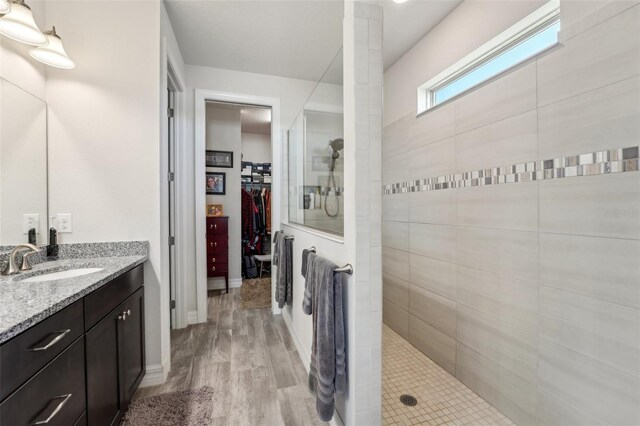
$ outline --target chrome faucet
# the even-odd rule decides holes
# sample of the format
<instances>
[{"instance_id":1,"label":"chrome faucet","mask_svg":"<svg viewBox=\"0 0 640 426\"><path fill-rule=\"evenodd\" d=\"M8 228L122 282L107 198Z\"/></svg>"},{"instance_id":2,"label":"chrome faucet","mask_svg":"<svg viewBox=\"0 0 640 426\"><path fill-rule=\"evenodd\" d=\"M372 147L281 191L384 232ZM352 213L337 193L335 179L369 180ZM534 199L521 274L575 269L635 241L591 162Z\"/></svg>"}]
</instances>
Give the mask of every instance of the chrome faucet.
<instances>
[{"instance_id":1,"label":"chrome faucet","mask_svg":"<svg viewBox=\"0 0 640 426\"><path fill-rule=\"evenodd\" d=\"M38 247L32 244L25 243L15 246L11 251L9 257L9 261L7 265L3 271L2 270L2 275L11 275L19 273L21 271L26 271L32 269L29 259L30 255L37 253L41 250ZM23 256L22 265L18 268L16 260L17 253L23 250L31 250Z\"/></svg>"}]
</instances>

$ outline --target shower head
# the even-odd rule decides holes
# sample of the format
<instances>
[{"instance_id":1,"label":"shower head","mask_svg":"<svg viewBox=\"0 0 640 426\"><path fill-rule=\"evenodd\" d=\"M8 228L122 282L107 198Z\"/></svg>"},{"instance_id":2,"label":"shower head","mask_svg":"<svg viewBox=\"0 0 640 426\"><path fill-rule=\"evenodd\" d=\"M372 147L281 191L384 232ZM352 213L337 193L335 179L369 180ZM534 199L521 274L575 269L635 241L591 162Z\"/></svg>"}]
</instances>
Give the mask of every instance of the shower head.
<instances>
[{"instance_id":1,"label":"shower head","mask_svg":"<svg viewBox=\"0 0 640 426\"><path fill-rule=\"evenodd\" d=\"M330 141L329 140L329 145L336 154L338 152L344 149L344 139L342 138L337 138Z\"/></svg>"}]
</instances>

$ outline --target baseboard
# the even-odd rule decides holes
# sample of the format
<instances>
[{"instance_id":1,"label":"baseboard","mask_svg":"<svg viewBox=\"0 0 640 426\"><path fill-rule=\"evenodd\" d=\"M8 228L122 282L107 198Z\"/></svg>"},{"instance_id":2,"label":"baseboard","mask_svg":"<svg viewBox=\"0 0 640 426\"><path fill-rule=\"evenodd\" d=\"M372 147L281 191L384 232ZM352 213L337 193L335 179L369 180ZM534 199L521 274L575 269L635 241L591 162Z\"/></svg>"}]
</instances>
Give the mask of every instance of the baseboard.
<instances>
[{"instance_id":1,"label":"baseboard","mask_svg":"<svg viewBox=\"0 0 640 426\"><path fill-rule=\"evenodd\" d=\"M164 383L166 379L165 368L160 364L156 364L152 365L147 365L145 375L143 379L140 384L141 388L153 386L160 385Z\"/></svg>"},{"instance_id":2,"label":"baseboard","mask_svg":"<svg viewBox=\"0 0 640 426\"><path fill-rule=\"evenodd\" d=\"M221 290L225 289L225 284L224 279L219 279L217 280L209 280L207 284L207 290ZM242 278L235 278L233 279L229 279L229 288L240 288L242 284Z\"/></svg>"},{"instance_id":3,"label":"baseboard","mask_svg":"<svg viewBox=\"0 0 640 426\"><path fill-rule=\"evenodd\" d=\"M189 311L187 317L187 324L189 324L189 325L198 323L198 312L196 311Z\"/></svg>"}]
</instances>

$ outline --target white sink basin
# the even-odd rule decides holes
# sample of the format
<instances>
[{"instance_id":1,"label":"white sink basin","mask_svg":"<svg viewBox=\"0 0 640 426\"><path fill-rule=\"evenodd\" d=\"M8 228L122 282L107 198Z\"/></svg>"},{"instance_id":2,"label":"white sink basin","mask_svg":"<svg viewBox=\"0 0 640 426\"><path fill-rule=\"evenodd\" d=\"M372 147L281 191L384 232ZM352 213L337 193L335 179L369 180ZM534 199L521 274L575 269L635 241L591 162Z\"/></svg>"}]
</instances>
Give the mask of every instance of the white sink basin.
<instances>
[{"instance_id":1,"label":"white sink basin","mask_svg":"<svg viewBox=\"0 0 640 426\"><path fill-rule=\"evenodd\" d=\"M23 282L39 282L57 280L76 277L82 276L102 271L104 268L78 268L76 269L64 270L41 275L38 275L24 279Z\"/></svg>"}]
</instances>

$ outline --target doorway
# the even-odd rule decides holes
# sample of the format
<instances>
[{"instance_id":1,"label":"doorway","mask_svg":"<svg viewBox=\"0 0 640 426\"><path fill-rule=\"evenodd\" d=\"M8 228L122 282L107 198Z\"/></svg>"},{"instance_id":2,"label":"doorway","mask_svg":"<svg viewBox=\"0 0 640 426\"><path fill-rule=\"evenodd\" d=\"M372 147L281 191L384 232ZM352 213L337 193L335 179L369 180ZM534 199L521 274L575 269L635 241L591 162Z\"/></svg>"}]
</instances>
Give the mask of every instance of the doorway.
<instances>
[{"instance_id":1,"label":"doorway","mask_svg":"<svg viewBox=\"0 0 640 426\"><path fill-rule=\"evenodd\" d=\"M271 279L270 275L271 253L272 148L271 139L271 107L264 106L214 101L207 101L206 106L205 155L206 211L201 212L196 208L196 214L206 214L206 237L207 287L209 298L221 292L228 293L231 289L240 309L260 308L271 308Z\"/></svg>"},{"instance_id":2,"label":"doorway","mask_svg":"<svg viewBox=\"0 0 640 426\"><path fill-rule=\"evenodd\" d=\"M278 190L280 181L281 138L279 122L279 99L246 96L210 91L196 90L195 102L196 120L195 160L196 202L196 286L198 323L207 321L208 290L226 291L227 285L232 289L241 287L243 276L248 277L247 266L251 269L255 265L252 276L262 268L263 278L271 278L270 264L271 242L270 235L279 229L280 205L281 196ZM243 191L257 195L254 208L270 206L269 215L264 210L258 214L264 224L250 234L243 232L242 219L242 199ZM208 257L208 252L221 236L207 234L216 219L206 215L220 210L228 222L228 254ZM225 270L211 264L213 258L228 261L228 280L211 274ZM273 281L262 280L270 285L266 288L267 297L273 302ZM203 190L200 182L211 182L218 182L218 188ZM272 312L279 313L279 309L268 302ZM262 262L255 259L255 254L263 254ZM214 163L207 162L207 156L211 156ZM231 290L239 296L241 290ZM243 267L245 259L249 263ZM268 197L261 198L268 193Z\"/></svg>"}]
</instances>

